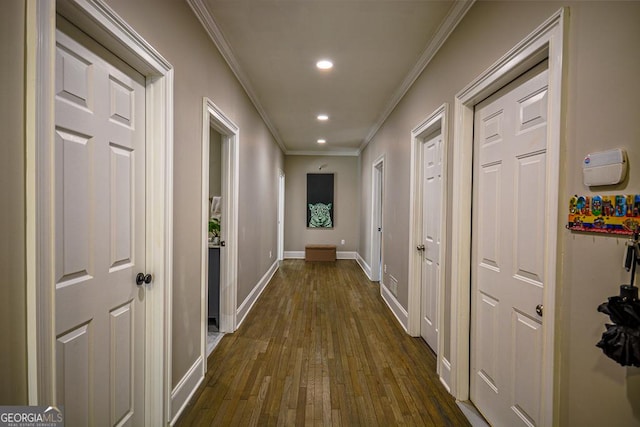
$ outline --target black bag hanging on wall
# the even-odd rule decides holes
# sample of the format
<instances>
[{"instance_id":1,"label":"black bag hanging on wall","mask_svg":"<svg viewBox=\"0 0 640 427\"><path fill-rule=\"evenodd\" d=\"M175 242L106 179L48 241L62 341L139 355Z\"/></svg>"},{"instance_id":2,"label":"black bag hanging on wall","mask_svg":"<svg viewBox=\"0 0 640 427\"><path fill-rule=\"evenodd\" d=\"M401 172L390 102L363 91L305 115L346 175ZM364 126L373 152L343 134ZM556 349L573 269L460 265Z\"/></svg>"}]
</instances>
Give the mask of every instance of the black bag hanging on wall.
<instances>
[{"instance_id":1,"label":"black bag hanging on wall","mask_svg":"<svg viewBox=\"0 0 640 427\"><path fill-rule=\"evenodd\" d=\"M623 366L633 366L640 367L640 302L638 298L638 288L634 286L636 266L640 261L640 252L638 246L638 233L628 245L624 268L631 271L630 285L620 285L620 295L609 297L607 302L600 304L597 310L608 315L613 324L606 324L606 329L596 346L602 349L606 355Z\"/></svg>"}]
</instances>

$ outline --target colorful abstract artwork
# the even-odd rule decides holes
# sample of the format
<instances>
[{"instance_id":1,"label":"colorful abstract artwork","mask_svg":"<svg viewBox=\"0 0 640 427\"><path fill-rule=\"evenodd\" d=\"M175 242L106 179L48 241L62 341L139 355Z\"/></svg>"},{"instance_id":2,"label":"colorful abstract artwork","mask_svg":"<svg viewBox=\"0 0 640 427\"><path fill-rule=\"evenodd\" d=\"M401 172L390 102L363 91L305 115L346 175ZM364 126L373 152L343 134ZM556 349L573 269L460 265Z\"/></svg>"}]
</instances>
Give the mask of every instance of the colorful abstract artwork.
<instances>
[{"instance_id":1,"label":"colorful abstract artwork","mask_svg":"<svg viewBox=\"0 0 640 427\"><path fill-rule=\"evenodd\" d=\"M628 235L640 230L640 195L607 195L603 196L597 195L588 196L576 195L569 200L569 215L567 228L574 231Z\"/></svg>"}]
</instances>

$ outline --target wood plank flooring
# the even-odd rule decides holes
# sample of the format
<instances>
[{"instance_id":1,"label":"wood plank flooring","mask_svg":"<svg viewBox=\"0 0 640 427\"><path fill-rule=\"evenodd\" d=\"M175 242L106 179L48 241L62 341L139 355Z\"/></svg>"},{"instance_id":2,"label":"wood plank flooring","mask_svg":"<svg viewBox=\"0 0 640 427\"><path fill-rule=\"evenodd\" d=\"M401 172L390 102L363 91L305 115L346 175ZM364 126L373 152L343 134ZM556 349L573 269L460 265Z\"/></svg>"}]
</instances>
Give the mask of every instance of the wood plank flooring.
<instances>
[{"instance_id":1,"label":"wood plank flooring","mask_svg":"<svg viewBox=\"0 0 640 427\"><path fill-rule=\"evenodd\" d=\"M399 425L422 426L461 426L470 425L436 376L435 357L422 339L407 336L380 297L378 284L369 281L354 260L344 260L328 263L312 263L299 260L286 260L281 266L239 329L233 334L226 335L208 358L208 370L205 380L178 421L177 426L249 426L253 425L294 426L392 426Z\"/></svg>"}]
</instances>

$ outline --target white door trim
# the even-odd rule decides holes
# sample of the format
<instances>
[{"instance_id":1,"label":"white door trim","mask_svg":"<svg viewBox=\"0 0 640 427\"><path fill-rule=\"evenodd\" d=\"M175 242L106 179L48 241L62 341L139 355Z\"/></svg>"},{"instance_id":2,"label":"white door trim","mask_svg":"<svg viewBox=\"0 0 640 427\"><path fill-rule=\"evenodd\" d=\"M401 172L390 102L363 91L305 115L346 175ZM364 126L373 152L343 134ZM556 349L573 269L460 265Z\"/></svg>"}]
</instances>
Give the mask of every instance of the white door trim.
<instances>
[{"instance_id":1,"label":"white door trim","mask_svg":"<svg viewBox=\"0 0 640 427\"><path fill-rule=\"evenodd\" d=\"M380 274L383 254L381 254L382 242L382 234L378 232L378 224L382 224L382 219L383 215L381 208L383 201L380 195L384 188L384 167L385 157L383 154L372 163L372 185L371 232L371 271L370 277L371 281L379 281L381 286L383 285L383 274ZM379 174L381 174L382 183L378 182ZM380 166L382 168L380 173Z\"/></svg>"},{"instance_id":2,"label":"white door trim","mask_svg":"<svg viewBox=\"0 0 640 427\"><path fill-rule=\"evenodd\" d=\"M55 13L59 13L90 36L119 56L146 77L146 133L147 137L146 228L146 269L154 275L153 285L147 289L145 353L145 421L147 425L163 425L168 420L171 368L171 327L173 176L173 70L171 65L101 0L38 0L27 3L27 80L36 83L26 89L27 209L27 259L28 351L29 404L50 405L56 403L55 365L55 313L53 263L54 249L53 222L53 172L55 44Z\"/></svg>"},{"instance_id":3,"label":"white door trim","mask_svg":"<svg viewBox=\"0 0 640 427\"><path fill-rule=\"evenodd\" d=\"M446 103L441 106L411 131L410 205L409 233L410 239L409 246L409 281L408 324L407 331L411 336L420 337L421 297L422 285L421 274L422 257L415 248L420 242L415 241L415 236L422 236L423 230L422 213L422 203L423 191L422 184L423 168L422 145L426 136L439 132L442 138L442 154L441 212L440 219L441 232L440 257L441 273L438 285L439 298L438 305L438 322L440 329L444 323L445 306L444 291L446 263L446 235L447 167L448 137L448 104ZM442 382L449 388L449 362L444 360L444 335L440 332L438 336L437 371Z\"/></svg>"},{"instance_id":4,"label":"white door trim","mask_svg":"<svg viewBox=\"0 0 640 427\"><path fill-rule=\"evenodd\" d=\"M452 374L452 393L459 401L469 400L469 374L470 352L469 345L470 293L471 215L474 106L479 102L545 58L549 59L549 91L547 142L547 174L546 185L548 193L561 196L559 172L563 117L562 96L564 69L563 55L565 40L565 29L568 13L566 9L560 9L514 48L478 77L457 95L455 100L453 161L452 228L452 308L451 312ZM545 212L548 223L545 237L546 269L544 275L545 284L543 302L545 310L543 327L542 408L542 425L552 425L554 406L554 354L557 341L554 336L556 307L558 235L559 213L559 198L551 198L546 201Z\"/></svg>"},{"instance_id":5,"label":"white door trim","mask_svg":"<svg viewBox=\"0 0 640 427\"><path fill-rule=\"evenodd\" d=\"M278 230L277 247L277 261L284 261L284 231L285 209L285 172L278 168L278 216L277 220L278 222L277 226Z\"/></svg>"},{"instance_id":6,"label":"white door trim","mask_svg":"<svg viewBox=\"0 0 640 427\"><path fill-rule=\"evenodd\" d=\"M238 182L239 164L238 157L239 127L232 121L209 99L203 98L202 147L203 158L202 162L202 239L201 246L202 326L206 325L207 282L208 284L207 269L208 243L207 235L209 212L208 204L210 128L213 127L222 137L222 217L224 221L222 238L225 242L225 250L224 265L221 261L220 292L220 312L219 327L220 331L230 333L235 331L237 327L237 269L238 247ZM202 335L201 355L206 361L206 327Z\"/></svg>"}]
</instances>

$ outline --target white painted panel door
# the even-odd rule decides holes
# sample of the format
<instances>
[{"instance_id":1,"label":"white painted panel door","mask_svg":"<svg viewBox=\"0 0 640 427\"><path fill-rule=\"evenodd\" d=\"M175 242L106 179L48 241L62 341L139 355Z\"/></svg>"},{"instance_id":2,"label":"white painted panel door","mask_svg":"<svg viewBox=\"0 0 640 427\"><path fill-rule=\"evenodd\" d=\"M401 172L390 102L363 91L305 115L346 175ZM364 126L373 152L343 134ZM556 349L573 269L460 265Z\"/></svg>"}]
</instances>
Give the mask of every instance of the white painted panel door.
<instances>
[{"instance_id":1,"label":"white painted panel door","mask_svg":"<svg viewBox=\"0 0 640 427\"><path fill-rule=\"evenodd\" d=\"M58 30L56 36L55 101L55 162L54 203L55 239L56 361L57 403L64 406L67 426L106 425L144 425L144 341L145 291L135 283L136 273L145 271L145 105L144 79L83 35L70 28L74 38Z\"/></svg>"},{"instance_id":2,"label":"white painted panel door","mask_svg":"<svg viewBox=\"0 0 640 427\"><path fill-rule=\"evenodd\" d=\"M541 416L542 318L536 312L536 305L542 304L543 292L545 227L547 124L547 92L548 80L547 63L542 63L476 106L474 126L474 150L472 240L471 387L471 400L493 426L540 426Z\"/></svg>"},{"instance_id":3,"label":"white painted panel door","mask_svg":"<svg viewBox=\"0 0 640 427\"><path fill-rule=\"evenodd\" d=\"M422 225L423 235L421 244L425 246L422 255L421 284L421 323L420 327L421 335L430 347L437 353L438 331L438 310L440 273L441 218L442 202L442 137L439 135L422 143L423 154L422 201Z\"/></svg>"}]
</instances>

